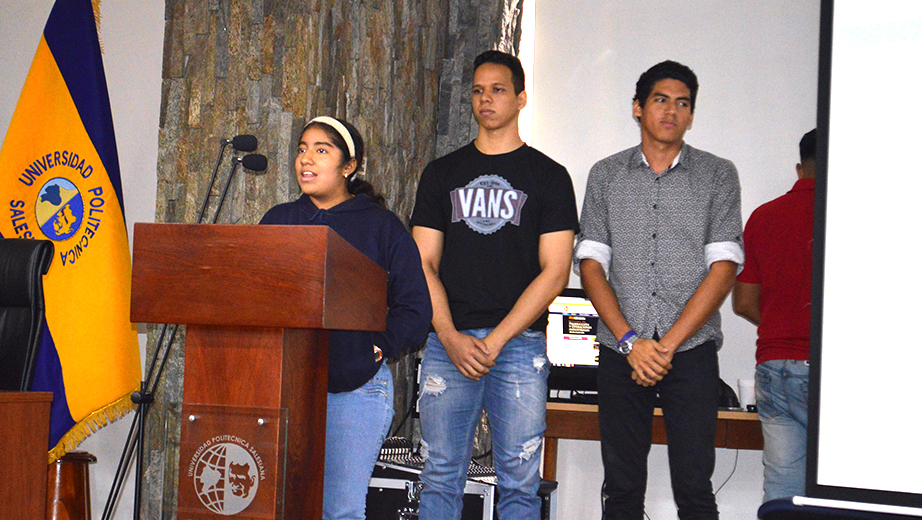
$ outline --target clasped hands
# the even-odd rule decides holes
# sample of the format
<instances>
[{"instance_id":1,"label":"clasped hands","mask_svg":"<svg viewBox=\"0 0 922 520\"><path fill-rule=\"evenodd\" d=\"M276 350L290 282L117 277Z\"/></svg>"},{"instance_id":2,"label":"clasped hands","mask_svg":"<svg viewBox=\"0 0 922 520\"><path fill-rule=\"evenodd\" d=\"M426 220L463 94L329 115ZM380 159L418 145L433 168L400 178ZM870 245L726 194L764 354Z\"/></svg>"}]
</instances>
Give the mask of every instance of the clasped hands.
<instances>
[{"instance_id":1,"label":"clasped hands","mask_svg":"<svg viewBox=\"0 0 922 520\"><path fill-rule=\"evenodd\" d=\"M465 377L476 380L486 375L495 364L495 360L504 345L493 345L490 337L482 339L455 331L439 335L439 339L451 361Z\"/></svg>"},{"instance_id":2,"label":"clasped hands","mask_svg":"<svg viewBox=\"0 0 922 520\"><path fill-rule=\"evenodd\" d=\"M647 387L656 385L672 368L671 362L674 351L663 345L658 341L651 339L639 339L633 344L633 348L627 359L633 370L631 377L637 384Z\"/></svg>"},{"instance_id":3,"label":"clasped hands","mask_svg":"<svg viewBox=\"0 0 922 520\"><path fill-rule=\"evenodd\" d=\"M477 380L486 375L494 365L502 345L491 346L489 337L482 339L455 331L438 336L449 358L462 374L470 379ZM656 385L672 368L671 360L674 352L657 341L650 339L638 339L634 344L632 352L626 357L633 370L631 377L640 385L647 387Z\"/></svg>"}]
</instances>

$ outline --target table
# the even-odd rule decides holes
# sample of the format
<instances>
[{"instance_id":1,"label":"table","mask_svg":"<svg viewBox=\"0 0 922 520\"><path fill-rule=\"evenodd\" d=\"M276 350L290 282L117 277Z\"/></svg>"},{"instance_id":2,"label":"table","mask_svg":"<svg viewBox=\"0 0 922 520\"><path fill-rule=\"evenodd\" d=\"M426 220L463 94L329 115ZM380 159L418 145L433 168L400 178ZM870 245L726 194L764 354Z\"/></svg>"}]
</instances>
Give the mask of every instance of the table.
<instances>
[{"instance_id":1,"label":"table","mask_svg":"<svg viewBox=\"0 0 922 520\"><path fill-rule=\"evenodd\" d=\"M548 402L546 417L547 429L545 433L543 478L547 480L556 480L556 474L558 439L600 440L597 405ZM718 420L715 447L731 449L740 449L761 450L763 446L761 426L756 413L741 411L732 411L720 410L718 414ZM667 444L665 428L661 408L656 408L654 412L653 425L653 444Z\"/></svg>"}]
</instances>

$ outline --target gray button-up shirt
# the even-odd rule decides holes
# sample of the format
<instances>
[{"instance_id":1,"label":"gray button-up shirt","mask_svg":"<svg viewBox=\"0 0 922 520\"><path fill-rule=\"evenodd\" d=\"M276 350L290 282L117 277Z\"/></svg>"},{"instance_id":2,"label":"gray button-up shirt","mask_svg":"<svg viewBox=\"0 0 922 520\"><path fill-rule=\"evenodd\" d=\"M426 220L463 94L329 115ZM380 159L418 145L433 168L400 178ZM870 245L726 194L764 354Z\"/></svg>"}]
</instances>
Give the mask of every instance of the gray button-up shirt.
<instances>
[{"instance_id":1,"label":"gray button-up shirt","mask_svg":"<svg viewBox=\"0 0 922 520\"><path fill-rule=\"evenodd\" d=\"M673 326L690 298L706 276L713 262L726 260L736 262L741 269L743 263L740 185L737 171L732 162L684 144L676 162L662 174L658 174L649 167L639 146L621 152L597 162L590 171L580 222L580 231L574 254L574 268L578 275L579 262L587 257L596 260L604 267L628 324L643 338L652 338L655 332L662 336ZM680 353L710 340L722 344L719 312L715 312L704 326L677 349ZM597 338L603 345L614 347L619 340L600 320Z\"/></svg>"}]
</instances>

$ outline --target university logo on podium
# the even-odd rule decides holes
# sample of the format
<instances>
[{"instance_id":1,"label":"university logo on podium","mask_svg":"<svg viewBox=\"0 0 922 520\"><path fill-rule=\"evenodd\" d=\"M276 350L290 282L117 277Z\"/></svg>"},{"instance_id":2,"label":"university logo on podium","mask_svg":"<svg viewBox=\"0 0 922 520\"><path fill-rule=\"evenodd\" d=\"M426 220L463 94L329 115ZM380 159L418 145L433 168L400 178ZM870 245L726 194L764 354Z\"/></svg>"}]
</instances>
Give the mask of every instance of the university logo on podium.
<instances>
[{"instance_id":1,"label":"university logo on podium","mask_svg":"<svg viewBox=\"0 0 922 520\"><path fill-rule=\"evenodd\" d=\"M230 516L245 510L253 501L258 492L260 480L265 480L266 474L259 452L245 439L230 435L215 436L201 445L193 456L186 475L192 477L195 490L200 501L206 508L215 513Z\"/></svg>"},{"instance_id":2,"label":"university logo on podium","mask_svg":"<svg viewBox=\"0 0 922 520\"><path fill-rule=\"evenodd\" d=\"M279 464L280 457L284 461L287 416L284 410L264 408L206 405L183 405L182 439L180 445L180 472L179 493L182 498L177 511L179 520L213 519L231 516L236 519L276 519L280 510L280 503L276 503L276 499L284 496L284 464Z\"/></svg>"}]
</instances>

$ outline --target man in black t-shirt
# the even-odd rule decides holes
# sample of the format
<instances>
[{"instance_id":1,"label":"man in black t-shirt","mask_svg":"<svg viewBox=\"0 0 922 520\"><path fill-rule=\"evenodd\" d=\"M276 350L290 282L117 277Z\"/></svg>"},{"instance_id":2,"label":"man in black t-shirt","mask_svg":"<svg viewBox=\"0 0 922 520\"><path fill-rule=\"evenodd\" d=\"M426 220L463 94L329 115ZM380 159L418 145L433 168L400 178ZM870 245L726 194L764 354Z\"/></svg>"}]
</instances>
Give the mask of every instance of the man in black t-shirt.
<instances>
[{"instance_id":1,"label":"man in black t-shirt","mask_svg":"<svg viewBox=\"0 0 922 520\"><path fill-rule=\"evenodd\" d=\"M427 165L420 182L411 224L421 254L434 309L433 328L421 368L419 403L426 463L421 476L424 485L420 502L420 520L460 519L462 499L475 428L484 409L490 418L499 496L497 511L501 520L539 519L541 511L538 491L540 449L544 434L548 367L545 335L548 305L566 285L578 220L572 182L565 168L522 142L518 132L518 114L525 105L524 73L517 57L497 51L487 51L476 58L471 101L479 134L472 143Z\"/></svg>"}]
</instances>

